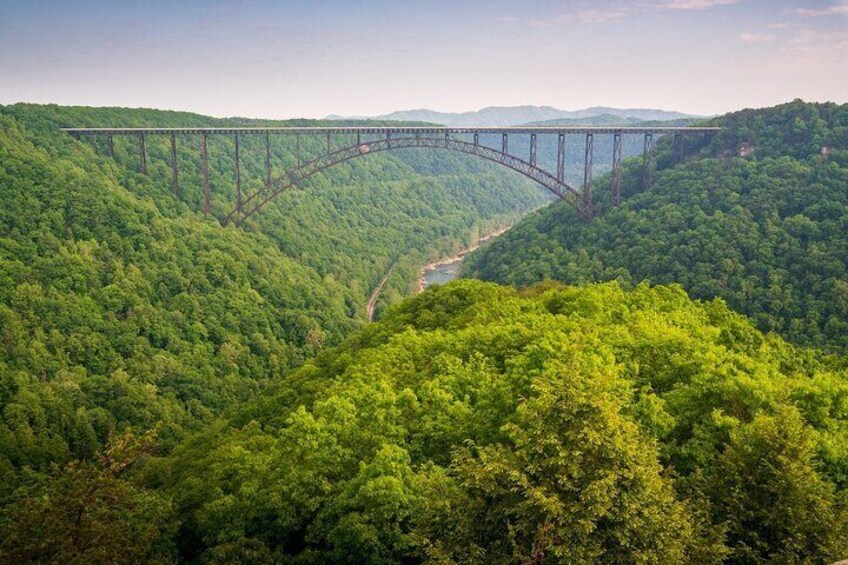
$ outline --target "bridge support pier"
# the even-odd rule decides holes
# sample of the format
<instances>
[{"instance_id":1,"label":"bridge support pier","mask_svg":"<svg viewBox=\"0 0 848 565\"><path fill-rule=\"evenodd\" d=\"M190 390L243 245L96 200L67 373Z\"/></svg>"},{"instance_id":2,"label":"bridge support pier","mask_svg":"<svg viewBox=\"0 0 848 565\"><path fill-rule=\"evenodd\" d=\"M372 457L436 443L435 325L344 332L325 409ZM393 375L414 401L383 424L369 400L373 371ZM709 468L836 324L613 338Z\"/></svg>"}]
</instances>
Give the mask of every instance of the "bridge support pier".
<instances>
[{"instance_id":1,"label":"bridge support pier","mask_svg":"<svg viewBox=\"0 0 848 565\"><path fill-rule=\"evenodd\" d=\"M583 193L586 201L591 207L592 201L592 184L593 162L593 134L591 133L586 134L584 164L584 172Z\"/></svg>"},{"instance_id":2,"label":"bridge support pier","mask_svg":"<svg viewBox=\"0 0 848 565\"><path fill-rule=\"evenodd\" d=\"M109 156L109 157L114 159L114 147L113 136L108 134L107 139L107 148Z\"/></svg>"},{"instance_id":3,"label":"bridge support pier","mask_svg":"<svg viewBox=\"0 0 848 565\"><path fill-rule=\"evenodd\" d=\"M204 216L208 217L210 210L210 203L211 199L209 179L207 143L207 137L206 133L202 133L200 138L201 162L203 177L203 204Z\"/></svg>"},{"instance_id":4,"label":"bridge support pier","mask_svg":"<svg viewBox=\"0 0 848 565\"><path fill-rule=\"evenodd\" d=\"M557 170L556 175L558 183L564 183L565 148L565 134L559 132L558 136L557 157Z\"/></svg>"},{"instance_id":5,"label":"bridge support pier","mask_svg":"<svg viewBox=\"0 0 848 565\"><path fill-rule=\"evenodd\" d=\"M475 146L479 146L479 135L478 133L474 133L473 136L473 142Z\"/></svg>"},{"instance_id":6,"label":"bridge support pier","mask_svg":"<svg viewBox=\"0 0 848 565\"><path fill-rule=\"evenodd\" d=\"M266 151L265 154L265 181L266 189L270 189L271 185L271 163L270 140L270 133L266 133L265 146Z\"/></svg>"},{"instance_id":7,"label":"bridge support pier","mask_svg":"<svg viewBox=\"0 0 848 565\"><path fill-rule=\"evenodd\" d=\"M612 175L611 183L612 193L612 205L617 208L621 202L621 192L620 188L621 178L621 152L622 148L621 143L621 134L615 132L613 142L613 152Z\"/></svg>"},{"instance_id":8,"label":"bridge support pier","mask_svg":"<svg viewBox=\"0 0 848 565\"><path fill-rule=\"evenodd\" d=\"M683 133L675 133L674 136L673 150L674 154L674 160L677 165L683 162L684 153L683 150Z\"/></svg>"},{"instance_id":9,"label":"bridge support pier","mask_svg":"<svg viewBox=\"0 0 848 565\"><path fill-rule=\"evenodd\" d=\"M300 135L298 134L294 137L296 137L296 148L297 166L299 167L302 165L301 152Z\"/></svg>"},{"instance_id":10,"label":"bridge support pier","mask_svg":"<svg viewBox=\"0 0 848 565\"><path fill-rule=\"evenodd\" d=\"M172 186L174 197L178 199L179 198L178 179L178 168L176 148L176 141L175 134L172 133L170 137L171 160L172 176Z\"/></svg>"},{"instance_id":11,"label":"bridge support pier","mask_svg":"<svg viewBox=\"0 0 848 565\"><path fill-rule=\"evenodd\" d=\"M138 143L139 141L140 165L140 172L143 174L147 174L147 160L145 144L145 136L143 133L139 135Z\"/></svg>"},{"instance_id":12,"label":"bridge support pier","mask_svg":"<svg viewBox=\"0 0 848 565\"><path fill-rule=\"evenodd\" d=\"M643 160L643 189L647 189L652 185L653 177L653 165L652 160L653 138L651 133L646 133L644 137Z\"/></svg>"},{"instance_id":13,"label":"bridge support pier","mask_svg":"<svg viewBox=\"0 0 848 565\"><path fill-rule=\"evenodd\" d=\"M530 162L531 166L536 166L537 156L537 138L535 133L532 133L530 139Z\"/></svg>"},{"instance_id":14,"label":"bridge support pier","mask_svg":"<svg viewBox=\"0 0 848 565\"><path fill-rule=\"evenodd\" d=\"M239 134L234 134L234 158L235 170L236 192L236 216L235 223L237 227L240 225L242 210L242 198L241 183L240 168L239 145Z\"/></svg>"},{"instance_id":15,"label":"bridge support pier","mask_svg":"<svg viewBox=\"0 0 848 565\"><path fill-rule=\"evenodd\" d=\"M502 137L502 153L507 154L508 154L508 134L503 132Z\"/></svg>"}]
</instances>

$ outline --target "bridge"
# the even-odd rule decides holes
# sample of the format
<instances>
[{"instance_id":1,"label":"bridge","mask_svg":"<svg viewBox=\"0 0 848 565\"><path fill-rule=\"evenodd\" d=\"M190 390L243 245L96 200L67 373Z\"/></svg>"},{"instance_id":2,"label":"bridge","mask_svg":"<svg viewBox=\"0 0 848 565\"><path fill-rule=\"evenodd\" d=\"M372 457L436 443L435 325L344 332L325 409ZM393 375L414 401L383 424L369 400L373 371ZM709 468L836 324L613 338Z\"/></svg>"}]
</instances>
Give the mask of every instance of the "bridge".
<instances>
[{"instance_id":1,"label":"bridge","mask_svg":"<svg viewBox=\"0 0 848 565\"><path fill-rule=\"evenodd\" d=\"M586 219L597 214L592 192L595 137L605 136L612 141L612 205L619 206L621 198L622 135L643 136L642 173L643 189L651 186L653 169L652 156L655 136L673 135L673 153L677 163L684 159L684 136L708 136L722 129L717 127L566 127L550 126L528 127L430 127L426 126L364 127L339 127L128 128L60 128L77 139L93 136L105 137L108 154L114 158L113 136L132 136L137 138L140 171L146 175L148 157L145 142L149 136L166 136L170 138L170 163L174 196L179 198L179 172L177 162L177 139L198 138L203 182L203 211L209 216L211 193L209 178L207 140L211 135L232 137L235 172L236 200L233 208L221 222L225 225L232 221L237 226L279 195L322 171L355 158L391 150L411 148L429 148L450 150L479 157L500 164L531 179L576 209ZM264 188L249 195L243 193L238 140L244 136L263 136L265 144L265 169ZM271 179L271 136L294 136L297 165L286 171L281 178ZM584 141L583 184L577 188L565 182L565 158L566 136L580 136ZM556 170L548 170L538 164L537 152L538 140L546 135L557 140ZM300 138L305 136L326 137L326 150L319 155L303 158ZM509 149L510 136L529 136L529 154L520 156ZM501 140L493 146L481 143L482 136Z\"/></svg>"}]
</instances>

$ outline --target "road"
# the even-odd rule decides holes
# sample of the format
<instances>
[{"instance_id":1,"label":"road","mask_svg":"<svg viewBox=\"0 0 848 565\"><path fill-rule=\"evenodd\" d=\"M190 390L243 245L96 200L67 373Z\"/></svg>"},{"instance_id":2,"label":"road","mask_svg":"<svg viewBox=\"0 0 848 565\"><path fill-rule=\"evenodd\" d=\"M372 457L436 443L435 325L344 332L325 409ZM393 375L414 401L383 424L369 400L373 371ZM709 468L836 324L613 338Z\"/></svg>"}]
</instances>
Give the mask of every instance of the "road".
<instances>
[{"instance_id":1,"label":"road","mask_svg":"<svg viewBox=\"0 0 848 565\"><path fill-rule=\"evenodd\" d=\"M373 321L374 313L377 300L394 267L392 266L371 294L366 307L366 313L369 321Z\"/></svg>"}]
</instances>

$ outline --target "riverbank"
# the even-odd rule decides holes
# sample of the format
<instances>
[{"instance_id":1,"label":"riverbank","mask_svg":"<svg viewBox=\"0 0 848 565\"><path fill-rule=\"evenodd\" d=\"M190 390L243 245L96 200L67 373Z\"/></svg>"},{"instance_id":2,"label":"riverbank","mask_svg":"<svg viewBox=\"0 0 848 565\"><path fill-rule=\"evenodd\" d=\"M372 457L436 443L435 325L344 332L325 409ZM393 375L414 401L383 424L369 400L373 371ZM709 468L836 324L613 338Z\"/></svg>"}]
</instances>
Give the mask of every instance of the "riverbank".
<instances>
[{"instance_id":1,"label":"riverbank","mask_svg":"<svg viewBox=\"0 0 848 565\"><path fill-rule=\"evenodd\" d=\"M466 255L476 250L484 243L501 235L510 229L511 226L491 232L478 239L477 243L455 254L424 265L419 273L418 282L415 293L421 293L427 286L425 277L427 273L435 270L441 267L455 263L459 263L464 259Z\"/></svg>"}]
</instances>

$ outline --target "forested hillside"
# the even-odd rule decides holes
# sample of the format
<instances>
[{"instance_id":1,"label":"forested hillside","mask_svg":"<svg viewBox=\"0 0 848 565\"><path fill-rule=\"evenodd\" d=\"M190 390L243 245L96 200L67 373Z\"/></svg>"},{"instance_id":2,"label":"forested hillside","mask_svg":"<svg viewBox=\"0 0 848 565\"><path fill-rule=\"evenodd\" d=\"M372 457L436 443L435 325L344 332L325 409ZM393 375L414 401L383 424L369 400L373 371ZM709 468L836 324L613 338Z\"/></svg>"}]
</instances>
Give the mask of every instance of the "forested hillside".
<instances>
[{"instance_id":1,"label":"forested hillside","mask_svg":"<svg viewBox=\"0 0 848 565\"><path fill-rule=\"evenodd\" d=\"M134 139L116 139L116 159L107 158L103 149L56 131L61 125L192 126L241 123L172 112L17 105L0 108L0 354L0 500L5 498L27 472L44 472L71 459L97 457L109 434L132 426L141 431L158 426L159 449L166 449L189 428L197 427L231 405L255 396L267 383L364 324L366 295L394 262L394 298L407 291L426 255L457 249L482 228L517 217L518 211L544 201L541 192L529 183L465 159L434 159L431 155L377 156L337 168L269 207L240 229L202 218L197 147L180 144L180 200L171 195L166 139L148 139L150 175L139 175ZM234 203L231 149L222 138L210 141L214 216L221 217ZM246 140L243 149L243 172L249 189L260 183L264 150ZM275 146L274 173L294 159L289 147Z\"/></svg>"},{"instance_id":2,"label":"forested hillside","mask_svg":"<svg viewBox=\"0 0 848 565\"><path fill-rule=\"evenodd\" d=\"M427 291L276 383L272 391L184 442L167 457L152 457L153 437L116 437L103 460L55 471L49 478L28 481L4 515L0 546L10 560L86 561L91 558L160 561L279 563L680 563L829 562L848 553L848 371L764 333L720 302L696 303L677 287L639 287L625 292L615 283L577 288L549 284L521 291L474 281L459 281ZM81 507L86 512L82 524L74 521Z\"/></svg>"},{"instance_id":3,"label":"forested hillside","mask_svg":"<svg viewBox=\"0 0 848 565\"><path fill-rule=\"evenodd\" d=\"M529 217L506 235L472 255L464 265L466 275L522 286L547 278L572 283L617 280L628 286L646 280L656 283L679 283L695 298L723 297L730 307L751 317L759 329L777 332L795 342L841 352L848 351L848 131L848 105L812 104L797 101L777 107L738 112L710 121L725 129L703 148L690 143L687 162L674 167L668 142L658 144L656 183L646 192L640 191L641 161L628 162L623 175L624 204L615 210L609 207L609 178L601 179L595 192L602 199L602 216L587 222L559 202ZM743 144L747 157L739 157Z\"/></svg>"},{"instance_id":4,"label":"forested hillside","mask_svg":"<svg viewBox=\"0 0 848 565\"><path fill-rule=\"evenodd\" d=\"M657 147L657 181L648 192L639 191L640 162L625 164L623 207L611 209L607 179L599 182L601 216L586 222L560 203L547 207L471 258L471 273L529 287L518 289L477 281L456 281L385 309L381 321L365 325L364 304L369 291L391 266L390 302L400 298L426 255L447 252L545 200L542 191L490 165L457 156L414 151L359 159L319 176L237 227L218 224L234 201L232 149L223 138L212 139L213 218L202 216L197 146L180 143L180 198L172 196L166 139L148 139L150 175L139 175L135 140L119 140L112 160L100 140L80 142L56 132L58 125L189 126L256 123L158 111L22 105L0 108L0 536L0 563L824 563L848 556L848 363L842 354L848 346L848 106L796 103L718 118L725 129L708 143L690 144L687 162L674 166L667 142ZM258 139L244 139L242 172L248 192L262 185L264 148ZM275 175L295 161L291 139L273 145ZM322 138L304 149L324 151Z\"/></svg>"}]
</instances>

